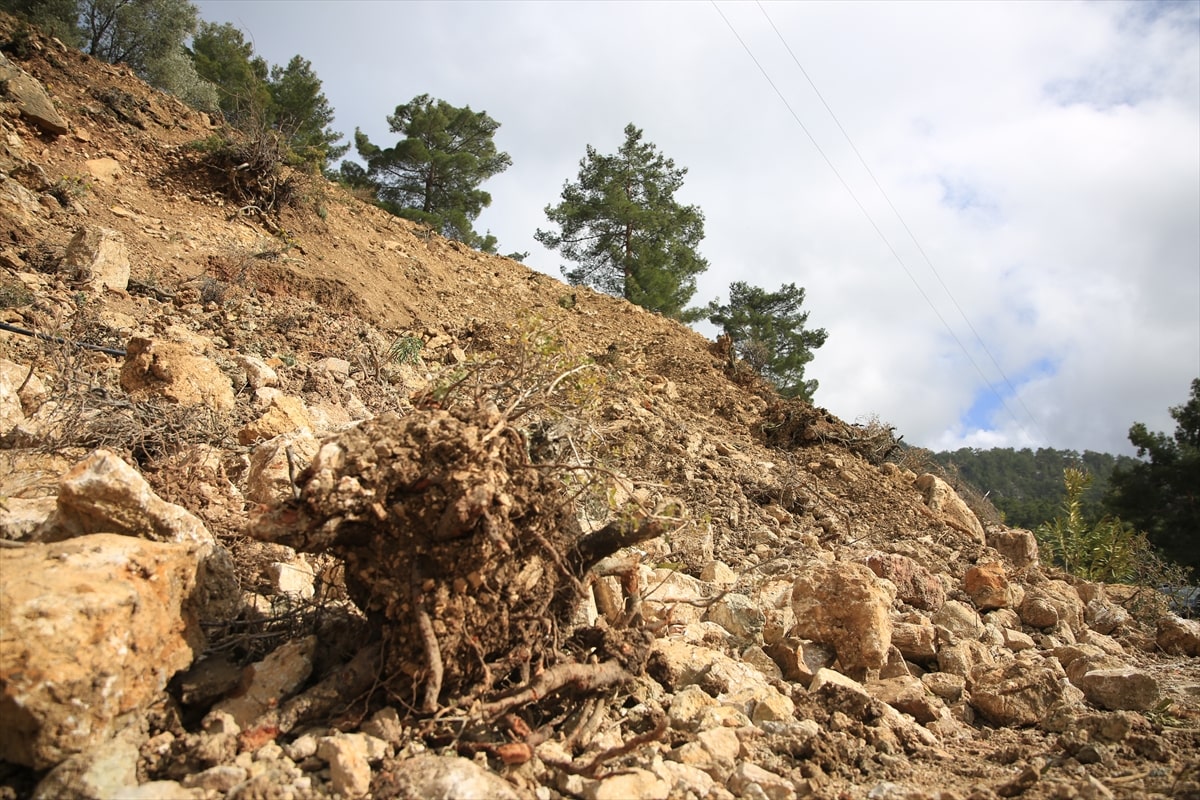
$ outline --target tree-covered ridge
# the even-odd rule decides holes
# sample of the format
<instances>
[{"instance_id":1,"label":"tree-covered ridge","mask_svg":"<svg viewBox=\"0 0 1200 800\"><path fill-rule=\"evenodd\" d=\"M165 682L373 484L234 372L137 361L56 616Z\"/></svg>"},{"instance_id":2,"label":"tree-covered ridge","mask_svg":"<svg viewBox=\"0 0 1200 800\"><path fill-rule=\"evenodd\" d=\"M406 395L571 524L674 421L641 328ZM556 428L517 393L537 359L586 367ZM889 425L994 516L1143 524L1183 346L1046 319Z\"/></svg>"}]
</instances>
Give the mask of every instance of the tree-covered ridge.
<instances>
[{"instance_id":1,"label":"tree-covered ridge","mask_svg":"<svg viewBox=\"0 0 1200 800\"><path fill-rule=\"evenodd\" d=\"M1063 478L1065 469L1081 469L1094 477L1081 499L1082 514L1089 519L1098 519L1108 511L1102 503L1110 478L1118 465L1129 467L1137 463L1135 459L1087 450L1083 452L1045 448L1032 449L996 448L987 450L961 448L957 450L932 453L932 458L943 467L974 487L1002 512L1008 525L1032 529L1054 518L1065 498Z\"/></svg>"}]
</instances>

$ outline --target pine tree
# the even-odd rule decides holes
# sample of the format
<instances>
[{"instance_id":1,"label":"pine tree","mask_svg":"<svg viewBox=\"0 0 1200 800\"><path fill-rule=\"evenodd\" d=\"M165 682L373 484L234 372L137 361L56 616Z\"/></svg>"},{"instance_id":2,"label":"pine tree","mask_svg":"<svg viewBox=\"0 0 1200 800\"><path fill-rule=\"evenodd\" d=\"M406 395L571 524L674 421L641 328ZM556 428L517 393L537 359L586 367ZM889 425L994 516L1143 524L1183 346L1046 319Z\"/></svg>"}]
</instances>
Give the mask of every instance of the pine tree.
<instances>
[{"instance_id":1,"label":"pine tree","mask_svg":"<svg viewBox=\"0 0 1200 800\"><path fill-rule=\"evenodd\" d=\"M704 233L702 212L695 206L683 206L674 199L687 171L660 153L654 144L642 141L643 131L630 124L625 129L625 142L615 155L603 155L588 144L585 158L581 160L578 182L564 184L559 204L545 207L548 219L559 227L559 231L537 230L534 238L579 266L562 269L569 283L589 285L665 315L683 319L695 319L699 313L684 310L696 290L696 276L707 270L707 262L696 252Z\"/></svg>"},{"instance_id":2,"label":"pine tree","mask_svg":"<svg viewBox=\"0 0 1200 800\"><path fill-rule=\"evenodd\" d=\"M80 0L80 20L87 53L112 63L125 63L143 78L150 78L154 61L171 56L183 43L188 34L196 30L198 19L197 8L186 0Z\"/></svg>"},{"instance_id":3,"label":"pine tree","mask_svg":"<svg viewBox=\"0 0 1200 800\"><path fill-rule=\"evenodd\" d=\"M192 40L191 53L198 74L217 87L219 108L227 121L237 127L244 127L254 122L261 122L270 100L267 84L269 70L267 62L254 54L253 44L246 41L242 31L230 23L217 24L208 22L201 22Z\"/></svg>"},{"instance_id":4,"label":"pine tree","mask_svg":"<svg viewBox=\"0 0 1200 800\"><path fill-rule=\"evenodd\" d=\"M1111 477L1104 504L1146 532L1152 543L1180 563L1200 570L1200 377L1192 381L1188 403L1168 409L1177 426L1173 436L1158 432L1151 433L1143 423L1134 423L1129 432L1129 439L1136 448L1139 459L1149 458L1126 468L1117 468Z\"/></svg>"},{"instance_id":5,"label":"pine tree","mask_svg":"<svg viewBox=\"0 0 1200 800\"><path fill-rule=\"evenodd\" d=\"M334 131L329 127L334 119L334 112L322 90L322 83L313 70L310 61L296 54L285 67L273 66L267 87L270 97L269 115L271 125L282 134L294 156L302 163L322 166L341 157L349 148L349 144L339 145L342 134Z\"/></svg>"},{"instance_id":6,"label":"pine tree","mask_svg":"<svg viewBox=\"0 0 1200 800\"><path fill-rule=\"evenodd\" d=\"M799 311L805 299L805 290L789 283L774 293L742 282L733 282L730 287L730 302L724 306L712 301L707 310L709 320L731 338L735 353L755 371L775 385L782 396L798 397L810 402L819 383L815 380L804 380L804 368L813 358L813 351L822 346L828 337L824 329L805 330L808 313Z\"/></svg>"},{"instance_id":7,"label":"pine tree","mask_svg":"<svg viewBox=\"0 0 1200 800\"><path fill-rule=\"evenodd\" d=\"M403 136L393 147L384 149L374 145L360 130L355 133L355 148L367 165L365 177L350 169L356 180L366 179L374 186L381 205L393 213L428 225L442 235L479 247L495 250L495 238L477 235L472 227L474 220L491 202L491 195L478 187L482 182L504 171L512 164L509 154L496 150L494 136L500 124L483 112L473 112L469 106L460 108L424 94L397 108L388 118L390 130Z\"/></svg>"}]
</instances>

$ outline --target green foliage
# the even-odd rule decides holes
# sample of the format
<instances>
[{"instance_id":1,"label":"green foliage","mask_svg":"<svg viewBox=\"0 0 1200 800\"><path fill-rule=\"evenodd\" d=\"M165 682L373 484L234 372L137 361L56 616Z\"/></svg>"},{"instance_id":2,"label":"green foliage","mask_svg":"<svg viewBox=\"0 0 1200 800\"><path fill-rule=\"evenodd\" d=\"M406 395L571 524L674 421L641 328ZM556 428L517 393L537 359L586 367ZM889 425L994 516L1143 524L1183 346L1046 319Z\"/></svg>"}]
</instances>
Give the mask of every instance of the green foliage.
<instances>
[{"instance_id":1,"label":"green foliage","mask_svg":"<svg viewBox=\"0 0 1200 800\"><path fill-rule=\"evenodd\" d=\"M1065 469L1074 468L1087 471L1095 478L1081 499L1084 516L1089 520L1099 518L1105 511L1101 501L1110 476L1118 464L1135 463L1132 458L1090 451L1080 452L1047 448L1029 449L997 448L985 450L962 448L955 451L932 453L931 457L948 472L987 495L989 501L1002 513L1008 525L1032 530L1055 517L1065 496L1062 476Z\"/></svg>"},{"instance_id":2,"label":"green foliage","mask_svg":"<svg viewBox=\"0 0 1200 800\"><path fill-rule=\"evenodd\" d=\"M724 306L713 300L707 308L708 319L730 337L734 350L754 371L774 384L783 397L811 400L819 382L804 379L804 367L813 359L813 351L822 346L828 337L825 329L805 330L808 313L799 311L805 299L805 290L789 283L784 285L776 293L735 281L730 287L730 302Z\"/></svg>"},{"instance_id":3,"label":"green foliage","mask_svg":"<svg viewBox=\"0 0 1200 800\"><path fill-rule=\"evenodd\" d=\"M1058 517L1036 529L1035 533L1044 554L1069 573L1090 581L1125 582L1137 577L1139 562L1152 557L1152 550L1146 536L1118 518L1106 516L1095 522L1088 522L1084 516L1081 498L1092 481L1092 477L1082 470L1068 468L1064 472L1065 497Z\"/></svg>"},{"instance_id":4,"label":"green foliage","mask_svg":"<svg viewBox=\"0 0 1200 800\"><path fill-rule=\"evenodd\" d=\"M548 219L560 228L558 232L538 229L534 238L547 247L559 250L563 257L579 265L572 269L562 267L567 280L573 284L585 284L663 314L685 320L696 319L700 314L684 310L696 290L696 276L707 270L707 262L696 252L703 235L703 215L697 206L681 206L674 197L687 171L662 155L652 143L642 141L643 131L630 124L625 129L625 141L616 155L603 155L588 144L577 182L564 184L559 204L545 207Z\"/></svg>"},{"instance_id":5,"label":"green foliage","mask_svg":"<svg viewBox=\"0 0 1200 800\"><path fill-rule=\"evenodd\" d=\"M1129 429L1129 440L1136 446L1139 460L1114 471L1104 503L1145 530L1154 545L1183 565L1200 569L1200 378L1192 380L1189 402L1168 409L1177 425L1173 436L1150 432L1143 423L1136 423Z\"/></svg>"},{"instance_id":6,"label":"green foliage","mask_svg":"<svg viewBox=\"0 0 1200 800\"><path fill-rule=\"evenodd\" d=\"M269 69L266 61L254 54L253 45L246 41L241 30L229 23L218 24L202 21L193 37L190 52L197 74L216 87L219 108L226 120L236 127L242 127L260 120L271 98L267 88Z\"/></svg>"},{"instance_id":7,"label":"green foliage","mask_svg":"<svg viewBox=\"0 0 1200 800\"><path fill-rule=\"evenodd\" d=\"M252 137L263 137L268 130L278 135L284 160L294 166L319 169L344 155L350 145L338 145L343 135L331 130L334 112L322 90L322 84L308 60L296 54L286 66L269 66L265 60L256 55L240 30L230 24L201 23L192 41L191 56L198 75L215 86L219 108L229 123Z\"/></svg>"},{"instance_id":8,"label":"green foliage","mask_svg":"<svg viewBox=\"0 0 1200 800\"><path fill-rule=\"evenodd\" d=\"M81 30L79 26L80 11L78 0L0 0L0 10L9 13L38 28L44 33L58 38L69 46L78 47L83 43ZM30 54L28 47L30 33L27 28L19 28L5 48L21 58L27 58Z\"/></svg>"},{"instance_id":9,"label":"green foliage","mask_svg":"<svg viewBox=\"0 0 1200 800\"><path fill-rule=\"evenodd\" d=\"M126 63L140 76L148 80L153 62L168 56L180 47L187 36L197 28L198 10L187 0L79 0L80 22L86 52L111 63Z\"/></svg>"},{"instance_id":10,"label":"green foliage","mask_svg":"<svg viewBox=\"0 0 1200 800\"><path fill-rule=\"evenodd\" d=\"M346 180L371 186L381 206L395 214L427 225L442 235L478 247L496 247L494 238L480 236L471 228L474 221L491 202L490 194L478 188L482 182L506 170L512 162L508 154L497 150L493 138L500 124L483 112L473 112L469 106L460 108L422 93L407 104L398 105L393 114L387 117L390 131L403 136L393 147L380 148L358 129L355 134L356 151L366 161L367 169L342 164L342 176Z\"/></svg>"},{"instance_id":11,"label":"green foliage","mask_svg":"<svg viewBox=\"0 0 1200 800\"><path fill-rule=\"evenodd\" d=\"M177 96L191 107L208 112L218 111L219 105L218 92L216 86L199 75L191 58L183 47L178 47L165 55L149 63L146 77L147 81L161 90Z\"/></svg>"},{"instance_id":12,"label":"green foliage","mask_svg":"<svg viewBox=\"0 0 1200 800\"><path fill-rule=\"evenodd\" d=\"M349 144L339 145L342 134L331 130L334 112L322 90L322 83L313 70L311 62L296 54L285 67L272 66L267 88L270 98L268 110L269 125L282 134L293 155L300 163L320 166L342 157L349 150Z\"/></svg>"}]
</instances>

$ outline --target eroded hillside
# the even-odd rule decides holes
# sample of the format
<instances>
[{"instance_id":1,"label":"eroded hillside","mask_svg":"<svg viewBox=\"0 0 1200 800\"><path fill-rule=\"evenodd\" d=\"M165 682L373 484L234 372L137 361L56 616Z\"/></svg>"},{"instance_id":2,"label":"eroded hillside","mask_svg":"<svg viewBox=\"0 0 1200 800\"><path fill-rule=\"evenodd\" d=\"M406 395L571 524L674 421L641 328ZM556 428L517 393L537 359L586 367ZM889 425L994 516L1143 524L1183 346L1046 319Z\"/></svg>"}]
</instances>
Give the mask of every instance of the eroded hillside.
<instances>
[{"instance_id":1,"label":"eroded hillside","mask_svg":"<svg viewBox=\"0 0 1200 800\"><path fill-rule=\"evenodd\" d=\"M312 176L244 168L228 131L116 68L36 37L6 64L0 128L0 446L0 797L584 797L1073 798L1200 797L1200 626L1168 615L1150 592L1078 582L1040 566L1033 536L981 519L938 479L885 460L892 437L774 395L713 343L675 322L426 233Z\"/></svg>"}]
</instances>

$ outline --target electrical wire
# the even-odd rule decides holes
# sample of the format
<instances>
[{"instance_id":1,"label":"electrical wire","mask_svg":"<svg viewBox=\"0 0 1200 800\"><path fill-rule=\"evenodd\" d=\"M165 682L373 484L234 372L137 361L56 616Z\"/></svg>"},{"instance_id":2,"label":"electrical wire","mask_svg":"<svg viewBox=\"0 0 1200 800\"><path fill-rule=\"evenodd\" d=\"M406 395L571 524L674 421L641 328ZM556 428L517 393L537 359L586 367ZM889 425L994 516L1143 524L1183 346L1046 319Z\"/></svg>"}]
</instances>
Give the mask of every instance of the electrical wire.
<instances>
[{"instance_id":1,"label":"electrical wire","mask_svg":"<svg viewBox=\"0 0 1200 800\"><path fill-rule=\"evenodd\" d=\"M821 147L800 117L755 54L717 4L716 0L710 0L712 5L738 42L758 69L760 73L784 105L793 119L805 134L813 146L868 222L887 249L934 314L958 346L984 383L1005 409L1016 424L1018 428L1027 438L1031 438L1019 419L992 384L959 337L941 313L907 266L903 259L853 190ZM826 103L826 107L832 117L832 112ZM899 216L899 212L893 207L893 211ZM1036 422L1030 413L1030 419ZM1001 375L1005 374L1000 369ZM842 135L846 135L844 129ZM904 226L908 231L908 225ZM908 235L912 236L911 230ZM879 185L877 180L875 185Z\"/></svg>"},{"instance_id":2,"label":"electrical wire","mask_svg":"<svg viewBox=\"0 0 1200 800\"><path fill-rule=\"evenodd\" d=\"M824 107L862 166L915 246L939 284L980 346L1004 381L1012 396L1020 405L1026 416L1045 441L1045 436L1036 418L1024 403L1014 386L943 279L923 247L860 152L834 112L791 48L783 35L770 16L760 0L756 0L756 5L807 82ZM989 388L1003 403L1003 399L989 383Z\"/></svg>"}]
</instances>

